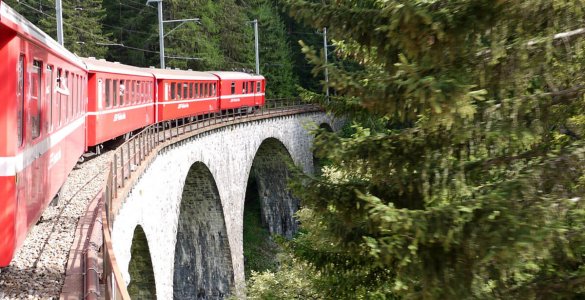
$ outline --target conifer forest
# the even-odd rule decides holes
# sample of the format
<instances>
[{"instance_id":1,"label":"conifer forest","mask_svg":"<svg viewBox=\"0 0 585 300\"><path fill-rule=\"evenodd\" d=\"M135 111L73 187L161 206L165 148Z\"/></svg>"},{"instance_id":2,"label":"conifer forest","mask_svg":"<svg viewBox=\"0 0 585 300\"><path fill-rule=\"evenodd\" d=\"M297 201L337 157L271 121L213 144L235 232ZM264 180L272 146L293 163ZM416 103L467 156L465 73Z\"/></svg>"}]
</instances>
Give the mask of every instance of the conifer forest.
<instances>
[{"instance_id":1,"label":"conifer forest","mask_svg":"<svg viewBox=\"0 0 585 300\"><path fill-rule=\"evenodd\" d=\"M289 185L302 204L297 216L302 228L293 240L276 239L280 247L277 264L267 269L252 270L246 281L248 299L585 299L585 1L579 0L273 0L165 0L164 19L200 18L199 22L188 22L170 32L165 39L168 67L198 70L254 70L254 33L250 20L259 19L260 71L267 79L267 98L296 96L324 107L328 112L348 119L348 125L339 133L316 128L314 152L323 167L312 175L298 173ZM138 66L159 66L157 8L137 0L64 0L65 46L80 56L93 56ZM54 0L12 0L7 2L49 34L55 36ZM322 29L327 27L329 54L325 62ZM329 97L325 94L323 71L328 70Z\"/></svg>"}]
</instances>

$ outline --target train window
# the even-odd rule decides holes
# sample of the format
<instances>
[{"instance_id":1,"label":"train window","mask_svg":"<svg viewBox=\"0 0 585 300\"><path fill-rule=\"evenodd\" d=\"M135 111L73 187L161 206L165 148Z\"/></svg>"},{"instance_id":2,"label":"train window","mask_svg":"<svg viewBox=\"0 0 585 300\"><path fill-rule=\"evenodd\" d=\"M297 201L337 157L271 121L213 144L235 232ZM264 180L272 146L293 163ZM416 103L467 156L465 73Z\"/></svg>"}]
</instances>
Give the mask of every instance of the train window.
<instances>
[{"instance_id":1,"label":"train window","mask_svg":"<svg viewBox=\"0 0 585 300\"><path fill-rule=\"evenodd\" d=\"M79 97L80 99L79 92L80 88L81 88L79 84L79 77L77 74L72 76L73 84L75 86L74 91L74 110L73 115L76 117L79 111Z\"/></svg>"},{"instance_id":2,"label":"train window","mask_svg":"<svg viewBox=\"0 0 585 300\"><path fill-rule=\"evenodd\" d=\"M195 84L191 83L189 85L189 98L192 99L193 97L193 85Z\"/></svg>"},{"instance_id":3,"label":"train window","mask_svg":"<svg viewBox=\"0 0 585 300\"><path fill-rule=\"evenodd\" d=\"M261 91L261 82L257 82L257 92L260 93Z\"/></svg>"},{"instance_id":4,"label":"train window","mask_svg":"<svg viewBox=\"0 0 585 300\"><path fill-rule=\"evenodd\" d=\"M127 103L131 104L134 103L135 103L135 81L132 80L127 83L131 86L129 86L128 96Z\"/></svg>"},{"instance_id":5,"label":"train window","mask_svg":"<svg viewBox=\"0 0 585 300\"><path fill-rule=\"evenodd\" d=\"M79 90L80 88L78 78L80 77L76 74L72 74L72 80L73 80L72 84L74 88L73 89L73 95L74 93L73 100L73 116L75 116L78 114L79 94Z\"/></svg>"},{"instance_id":6,"label":"train window","mask_svg":"<svg viewBox=\"0 0 585 300\"><path fill-rule=\"evenodd\" d=\"M63 111L63 124L64 122L65 124L68 119L68 115L69 105L68 106L69 95L70 94L66 93L62 96L62 100L64 97L64 103L62 103ZM62 78L62 89L63 89L68 91L68 79L67 81L68 75L68 71L65 71L65 75Z\"/></svg>"},{"instance_id":7,"label":"train window","mask_svg":"<svg viewBox=\"0 0 585 300\"><path fill-rule=\"evenodd\" d=\"M111 105L111 79L106 79L105 86L105 92L106 107L110 107Z\"/></svg>"},{"instance_id":8,"label":"train window","mask_svg":"<svg viewBox=\"0 0 585 300\"><path fill-rule=\"evenodd\" d=\"M62 69L58 67L57 73L56 84L58 96L57 94L57 101L56 103L58 115L57 122L58 120L58 125L59 127L62 123L62 109L61 111L62 103L63 92L62 89Z\"/></svg>"},{"instance_id":9,"label":"train window","mask_svg":"<svg viewBox=\"0 0 585 300\"><path fill-rule=\"evenodd\" d=\"M66 97L66 120L69 120L69 118L71 115L72 105L72 101L73 95L69 92ZM67 91L72 91L71 84L70 75L69 71L65 71L65 79L66 77L65 84L65 88L69 90Z\"/></svg>"},{"instance_id":10,"label":"train window","mask_svg":"<svg viewBox=\"0 0 585 300\"><path fill-rule=\"evenodd\" d=\"M119 91L119 105L123 105L124 104L124 100L126 92L126 81L124 80L120 80Z\"/></svg>"},{"instance_id":11,"label":"train window","mask_svg":"<svg viewBox=\"0 0 585 300\"><path fill-rule=\"evenodd\" d=\"M68 121L73 115L73 100L75 97L75 90L73 90L73 85L75 82L75 77L73 73L65 72L65 76L67 77L67 87L69 90L69 95L67 95L67 112Z\"/></svg>"},{"instance_id":12,"label":"train window","mask_svg":"<svg viewBox=\"0 0 585 300\"><path fill-rule=\"evenodd\" d=\"M42 62L35 60L34 59L31 80L31 100L29 110L30 110L31 130L31 137L34 139L40 137L41 113L41 99L42 89L41 85L42 75Z\"/></svg>"},{"instance_id":13,"label":"train window","mask_svg":"<svg viewBox=\"0 0 585 300\"><path fill-rule=\"evenodd\" d=\"M136 81L135 84L135 103L140 103L142 100L142 86L140 81Z\"/></svg>"},{"instance_id":14,"label":"train window","mask_svg":"<svg viewBox=\"0 0 585 300\"><path fill-rule=\"evenodd\" d=\"M17 145L18 147L22 146L23 142L24 110L24 55L19 56L19 62L17 68L18 68L17 97Z\"/></svg>"},{"instance_id":15,"label":"train window","mask_svg":"<svg viewBox=\"0 0 585 300\"><path fill-rule=\"evenodd\" d=\"M69 102L69 98L68 75L68 71L65 71L65 75L63 77L62 75L61 84L62 82L61 87L64 91L68 91L62 95L62 104L63 114L63 124L64 122L65 124L68 119L68 115L69 105L68 100Z\"/></svg>"},{"instance_id":16,"label":"train window","mask_svg":"<svg viewBox=\"0 0 585 300\"><path fill-rule=\"evenodd\" d=\"M188 83L183 83L183 95L182 93L183 98L189 98L188 95Z\"/></svg>"},{"instance_id":17,"label":"train window","mask_svg":"<svg viewBox=\"0 0 585 300\"><path fill-rule=\"evenodd\" d=\"M198 98L198 89L199 91L198 86L199 86L198 83L194 83L194 98Z\"/></svg>"},{"instance_id":18,"label":"train window","mask_svg":"<svg viewBox=\"0 0 585 300\"><path fill-rule=\"evenodd\" d=\"M67 81L70 93L68 97L69 113L69 119L72 119L74 106L73 105L75 101L74 101L76 97L76 92L74 89L75 80L75 76L72 72L67 75Z\"/></svg>"},{"instance_id":19,"label":"train window","mask_svg":"<svg viewBox=\"0 0 585 300\"><path fill-rule=\"evenodd\" d=\"M140 95L139 102L141 103L145 102L146 98L146 83L142 81L139 82Z\"/></svg>"},{"instance_id":20,"label":"train window","mask_svg":"<svg viewBox=\"0 0 585 300\"><path fill-rule=\"evenodd\" d=\"M77 93L77 85L76 76L75 74L71 74L71 93L72 91L71 100L71 116L74 116L76 113Z\"/></svg>"},{"instance_id":21,"label":"train window","mask_svg":"<svg viewBox=\"0 0 585 300\"><path fill-rule=\"evenodd\" d=\"M141 81L136 81L135 86L135 102L138 103L142 102L142 91L141 86L142 88Z\"/></svg>"},{"instance_id":22,"label":"train window","mask_svg":"<svg viewBox=\"0 0 585 300\"><path fill-rule=\"evenodd\" d=\"M135 84L135 103L139 103L142 102L142 97L143 97L141 81L136 81Z\"/></svg>"},{"instance_id":23,"label":"train window","mask_svg":"<svg viewBox=\"0 0 585 300\"><path fill-rule=\"evenodd\" d=\"M150 83L147 83L146 89L146 93L148 102L152 102L153 100L152 95L153 97L152 88L152 83L148 82Z\"/></svg>"},{"instance_id":24,"label":"train window","mask_svg":"<svg viewBox=\"0 0 585 300\"><path fill-rule=\"evenodd\" d=\"M142 88L142 82L140 81L136 81L135 86L135 103L141 103L142 101L142 95L143 97Z\"/></svg>"},{"instance_id":25,"label":"train window","mask_svg":"<svg viewBox=\"0 0 585 300\"><path fill-rule=\"evenodd\" d=\"M78 116L81 114L83 105L83 86L82 77L80 76L78 76L78 109L77 114Z\"/></svg>"},{"instance_id":26,"label":"train window","mask_svg":"<svg viewBox=\"0 0 585 300\"><path fill-rule=\"evenodd\" d=\"M84 108L83 93L84 89L83 89L85 85L83 83L83 77L79 75L78 80L78 115L81 115Z\"/></svg>"},{"instance_id":27,"label":"train window","mask_svg":"<svg viewBox=\"0 0 585 300\"><path fill-rule=\"evenodd\" d=\"M113 80L113 84L112 89L113 99L112 104L113 106L117 106L118 101L119 89L118 80Z\"/></svg>"},{"instance_id":28,"label":"train window","mask_svg":"<svg viewBox=\"0 0 585 300\"><path fill-rule=\"evenodd\" d=\"M235 82L232 82L231 85L231 94L235 94L235 84L236 86Z\"/></svg>"},{"instance_id":29,"label":"train window","mask_svg":"<svg viewBox=\"0 0 585 300\"><path fill-rule=\"evenodd\" d=\"M242 94L245 94L246 92L246 86L247 82L242 82Z\"/></svg>"},{"instance_id":30,"label":"train window","mask_svg":"<svg viewBox=\"0 0 585 300\"><path fill-rule=\"evenodd\" d=\"M171 100L175 100L176 96L176 83L171 83Z\"/></svg>"},{"instance_id":31,"label":"train window","mask_svg":"<svg viewBox=\"0 0 585 300\"><path fill-rule=\"evenodd\" d=\"M49 106L48 117L48 131L51 132L53 127L53 89L53 67L49 65L48 65L46 69L45 83L46 87L45 86L46 99Z\"/></svg>"}]
</instances>

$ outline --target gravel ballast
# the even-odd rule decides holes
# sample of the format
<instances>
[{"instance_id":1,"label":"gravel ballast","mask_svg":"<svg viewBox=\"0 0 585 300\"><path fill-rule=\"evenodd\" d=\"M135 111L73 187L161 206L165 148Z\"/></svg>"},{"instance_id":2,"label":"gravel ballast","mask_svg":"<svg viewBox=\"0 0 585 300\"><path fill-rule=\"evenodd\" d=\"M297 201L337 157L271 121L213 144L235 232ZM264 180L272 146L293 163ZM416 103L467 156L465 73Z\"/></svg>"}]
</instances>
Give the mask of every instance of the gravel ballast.
<instances>
[{"instance_id":1,"label":"gravel ballast","mask_svg":"<svg viewBox=\"0 0 585 300\"><path fill-rule=\"evenodd\" d=\"M83 163L69 174L68 178L61 191L61 196L57 205L48 207L44 212L39 222L30 230L24 243L15 255L10 265L0 270L0 299L58 299L63 285L68 256L74 237L79 218L85 214L88 204L102 187L110 157L112 152L108 152Z\"/></svg>"}]
</instances>

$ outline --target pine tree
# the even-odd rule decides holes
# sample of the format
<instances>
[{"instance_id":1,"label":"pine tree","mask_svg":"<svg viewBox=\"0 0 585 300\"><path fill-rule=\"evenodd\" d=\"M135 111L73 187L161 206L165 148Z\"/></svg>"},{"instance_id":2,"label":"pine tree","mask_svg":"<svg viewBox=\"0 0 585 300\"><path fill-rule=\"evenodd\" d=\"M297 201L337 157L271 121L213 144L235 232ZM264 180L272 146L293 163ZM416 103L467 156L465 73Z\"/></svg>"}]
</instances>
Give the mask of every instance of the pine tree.
<instances>
[{"instance_id":1,"label":"pine tree","mask_svg":"<svg viewBox=\"0 0 585 300\"><path fill-rule=\"evenodd\" d=\"M104 57L107 49L96 43L107 41L108 35L103 35L101 23L104 17L104 11L101 6L102 1L94 0L88 0L84 1L76 0L62 0L63 32L65 47L80 56L85 56ZM20 13L32 23L56 40L57 38L55 0L35 1L15 1L11 0L6 2Z\"/></svg>"},{"instance_id":2,"label":"pine tree","mask_svg":"<svg viewBox=\"0 0 585 300\"><path fill-rule=\"evenodd\" d=\"M305 207L299 214L304 230L292 245L296 257L314 268L312 284L315 291L325 298L412 298L433 299L512 298L567 299L585 296L585 211L582 197L584 190L585 118L583 93L585 44L581 31L569 32L583 26L584 3L577 1L489 1L467 0L433 1L420 0L406 1L324 1L284 0L292 17L316 28L328 27L331 39L336 41L337 56L360 63L361 71L328 64L330 83L339 95L330 99L307 91L304 96L325 105L330 111L352 117L353 126L348 137L322 132L316 140L316 153L332 162L330 171L317 178L302 176L294 185ZM320 73L324 67L322 58L309 48L303 49Z\"/></svg>"},{"instance_id":3,"label":"pine tree","mask_svg":"<svg viewBox=\"0 0 585 300\"><path fill-rule=\"evenodd\" d=\"M152 5L144 5L144 3L114 1L112 0L104 0L103 5L106 12L106 16L104 20L104 32L109 33L111 42L108 51L107 59L111 61L118 61L126 64L143 67L154 66L158 66L160 62L159 55L158 22L157 7Z\"/></svg>"},{"instance_id":4,"label":"pine tree","mask_svg":"<svg viewBox=\"0 0 585 300\"><path fill-rule=\"evenodd\" d=\"M276 7L272 1L264 0L254 0L249 2L250 8L250 19L257 19L259 24L259 39L260 73L266 77L267 85L266 93L268 98L283 98L290 97L296 94L296 89L299 81L293 72L292 54L292 50L287 41L285 27Z\"/></svg>"},{"instance_id":5,"label":"pine tree","mask_svg":"<svg viewBox=\"0 0 585 300\"><path fill-rule=\"evenodd\" d=\"M85 57L93 57L104 58L108 49L99 43L108 43L108 36L103 34L101 25L105 15L105 11L102 7L102 0L69 0L62 2L63 8L64 32L64 40L66 48L80 56Z\"/></svg>"},{"instance_id":6,"label":"pine tree","mask_svg":"<svg viewBox=\"0 0 585 300\"><path fill-rule=\"evenodd\" d=\"M48 32L48 30L55 30L55 21L54 16L55 6L53 1L48 1L18 0L6 0L5 3L6 3L33 24L35 25L45 32ZM44 19L52 20L52 23L49 22L45 25L39 22Z\"/></svg>"}]
</instances>

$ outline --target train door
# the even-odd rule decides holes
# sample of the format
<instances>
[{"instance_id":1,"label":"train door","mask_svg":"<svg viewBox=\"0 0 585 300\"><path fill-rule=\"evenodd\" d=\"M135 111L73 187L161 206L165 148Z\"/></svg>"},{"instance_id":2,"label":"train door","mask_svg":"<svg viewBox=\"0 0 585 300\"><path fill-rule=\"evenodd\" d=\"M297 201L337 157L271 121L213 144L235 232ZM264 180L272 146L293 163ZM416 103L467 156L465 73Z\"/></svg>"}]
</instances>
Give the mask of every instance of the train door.
<instances>
[{"instance_id":1,"label":"train door","mask_svg":"<svg viewBox=\"0 0 585 300\"><path fill-rule=\"evenodd\" d=\"M20 54L17 64L17 82L16 105L17 138L16 143L17 153L24 155L26 147L26 129L27 125L26 118L26 109L25 105L27 97L25 85L26 71L26 58L24 54ZM17 169L16 180L16 196L17 206L16 210L17 214L15 218L15 226L17 235L16 239L19 240L24 239L21 231L28 225L27 216L27 202L29 191L27 168L23 168L21 171Z\"/></svg>"},{"instance_id":2,"label":"train door","mask_svg":"<svg viewBox=\"0 0 585 300\"><path fill-rule=\"evenodd\" d=\"M42 89L42 62L37 60L33 60L29 72L27 89L29 97L27 103L28 107L27 112L27 116L26 137L29 150L28 153L32 154L32 163L30 167L30 196L27 204L28 216L29 221L34 221L38 216L34 215L44 207L44 184L43 180L46 176L46 166L42 151L39 142L41 135Z\"/></svg>"}]
</instances>

